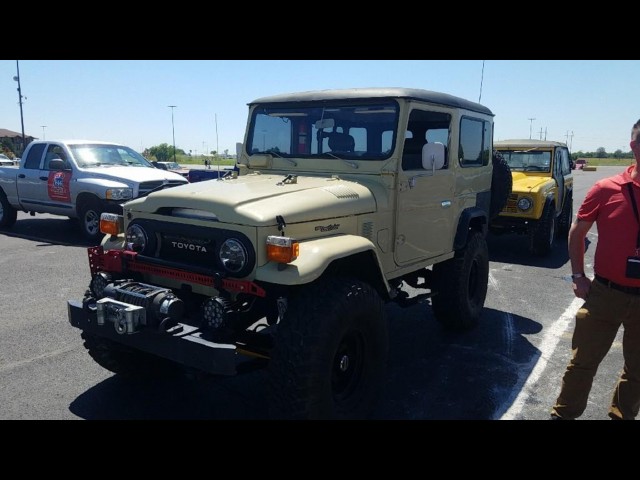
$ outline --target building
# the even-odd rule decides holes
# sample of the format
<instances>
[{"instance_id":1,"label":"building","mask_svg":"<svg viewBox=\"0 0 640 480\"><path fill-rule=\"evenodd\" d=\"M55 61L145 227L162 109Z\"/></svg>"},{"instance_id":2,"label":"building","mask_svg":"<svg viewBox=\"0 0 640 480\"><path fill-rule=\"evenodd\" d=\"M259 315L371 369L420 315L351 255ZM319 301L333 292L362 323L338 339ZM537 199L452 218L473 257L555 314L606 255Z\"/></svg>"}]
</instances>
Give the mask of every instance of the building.
<instances>
[{"instance_id":1,"label":"building","mask_svg":"<svg viewBox=\"0 0 640 480\"><path fill-rule=\"evenodd\" d=\"M5 147L15 154L15 155L20 157L26 146L38 137L28 136L30 135L25 135L25 146L22 145L22 134L18 132L0 128L0 143L3 151Z\"/></svg>"}]
</instances>

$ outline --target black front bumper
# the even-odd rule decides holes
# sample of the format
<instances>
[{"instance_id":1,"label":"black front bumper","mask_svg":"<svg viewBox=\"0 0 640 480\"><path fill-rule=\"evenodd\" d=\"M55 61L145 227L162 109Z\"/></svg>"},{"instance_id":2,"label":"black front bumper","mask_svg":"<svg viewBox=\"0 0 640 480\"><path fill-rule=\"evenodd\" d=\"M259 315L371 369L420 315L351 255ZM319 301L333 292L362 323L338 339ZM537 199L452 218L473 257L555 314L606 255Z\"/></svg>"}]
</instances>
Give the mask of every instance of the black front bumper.
<instances>
[{"instance_id":1,"label":"black front bumper","mask_svg":"<svg viewBox=\"0 0 640 480\"><path fill-rule=\"evenodd\" d=\"M88 333L114 341L132 348L165 358L185 366L195 368L215 375L235 375L238 371L237 367L241 364L247 362L251 358L239 353L234 345L214 343L202 337L201 329L185 324L181 324L165 332L150 328L146 328L131 334L119 334L113 324L108 322L98 325L96 310L79 302L70 300L68 304L68 317L71 325Z\"/></svg>"}]
</instances>

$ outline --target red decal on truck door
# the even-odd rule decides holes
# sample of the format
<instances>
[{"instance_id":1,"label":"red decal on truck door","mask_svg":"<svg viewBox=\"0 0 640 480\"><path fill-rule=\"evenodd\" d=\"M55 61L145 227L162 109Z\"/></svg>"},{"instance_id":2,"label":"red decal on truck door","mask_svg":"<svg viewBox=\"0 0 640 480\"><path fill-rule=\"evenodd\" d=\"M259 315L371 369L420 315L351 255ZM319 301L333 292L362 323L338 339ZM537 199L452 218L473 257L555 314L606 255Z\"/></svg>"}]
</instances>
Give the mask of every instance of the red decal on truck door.
<instances>
[{"instance_id":1,"label":"red decal on truck door","mask_svg":"<svg viewBox=\"0 0 640 480\"><path fill-rule=\"evenodd\" d=\"M71 201L70 188L69 186L71 178L71 172L57 171L50 171L48 178L48 192L49 198L53 200L69 202Z\"/></svg>"}]
</instances>

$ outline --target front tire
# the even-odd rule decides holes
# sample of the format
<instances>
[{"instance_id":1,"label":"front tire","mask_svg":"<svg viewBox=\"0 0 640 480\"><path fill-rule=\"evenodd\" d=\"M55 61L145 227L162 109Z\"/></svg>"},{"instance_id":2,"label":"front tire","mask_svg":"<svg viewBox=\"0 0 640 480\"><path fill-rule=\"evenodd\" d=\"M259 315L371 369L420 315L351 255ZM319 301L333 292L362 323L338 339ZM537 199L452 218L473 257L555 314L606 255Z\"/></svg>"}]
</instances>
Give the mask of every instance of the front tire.
<instances>
[{"instance_id":1,"label":"front tire","mask_svg":"<svg viewBox=\"0 0 640 480\"><path fill-rule=\"evenodd\" d=\"M541 218L531 226L530 235L530 250L536 255L544 256L549 254L552 249L555 236L555 227L556 221L554 208L552 203L547 203L544 208Z\"/></svg>"},{"instance_id":2,"label":"front tire","mask_svg":"<svg viewBox=\"0 0 640 480\"><path fill-rule=\"evenodd\" d=\"M557 233L558 237L566 237L570 229L571 224L573 220L573 203L572 196L568 196L565 201L562 212L558 220L558 224Z\"/></svg>"},{"instance_id":3,"label":"front tire","mask_svg":"<svg viewBox=\"0 0 640 480\"><path fill-rule=\"evenodd\" d=\"M388 352L388 335L383 301L372 286L357 280L330 278L303 288L290 297L287 312L279 323L269 369L270 415L275 418L326 419L366 418L372 413L383 383Z\"/></svg>"},{"instance_id":4,"label":"front tire","mask_svg":"<svg viewBox=\"0 0 640 480\"><path fill-rule=\"evenodd\" d=\"M15 223L17 219L17 211L8 201L4 192L0 190L0 228L8 228L12 227Z\"/></svg>"},{"instance_id":5,"label":"front tire","mask_svg":"<svg viewBox=\"0 0 640 480\"><path fill-rule=\"evenodd\" d=\"M177 374L180 370L179 366L163 358L139 351L113 341L84 332L80 334L84 342L84 346L94 361L104 368L118 375L129 378L142 378L171 376Z\"/></svg>"},{"instance_id":6,"label":"front tire","mask_svg":"<svg viewBox=\"0 0 640 480\"><path fill-rule=\"evenodd\" d=\"M103 235L100 231L100 218L102 211L102 206L100 201L96 198L89 198L84 200L83 200L79 207L78 212L79 220L81 229L85 237L94 244L99 244L103 236Z\"/></svg>"},{"instance_id":7,"label":"front tire","mask_svg":"<svg viewBox=\"0 0 640 480\"><path fill-rule=\"evenodd\" d=\"M446 329L459 331L471 329L477 325L483 309L488 287L489 261L487 242L481 232L475 231L471 233L466 245L463 249L456 251L454 258L434 265L433 269L435 294L432 298L432 307L435 317Z\"/></svg>"}]
</instances>

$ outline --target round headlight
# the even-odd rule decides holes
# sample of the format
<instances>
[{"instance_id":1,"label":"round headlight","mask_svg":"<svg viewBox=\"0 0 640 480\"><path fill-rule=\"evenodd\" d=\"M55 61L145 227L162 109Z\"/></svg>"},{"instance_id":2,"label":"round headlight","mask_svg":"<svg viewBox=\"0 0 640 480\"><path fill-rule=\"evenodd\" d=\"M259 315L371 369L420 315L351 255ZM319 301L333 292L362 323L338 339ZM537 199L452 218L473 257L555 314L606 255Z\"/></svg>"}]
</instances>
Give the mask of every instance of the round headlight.
<instances>
[{"instance_id":1,"label":"round headlight","mask_svg":"<svg viewBox=\"0 0 640 480\"><path fill-rule=\"evenodd\" d=\"M521 197L518 201L517 205L520 210L525 211L529 210L532 206L532 202L529 198L525 197Z\"/></svg>"},{"instance_id":2,"label":"round headlight","mask_svg":"<svg viewBox=\"0 0 640 480\"><path fill-rule=\"evenodd\" d=\"M142 252L145 248L148 242L146 233L142 227L138 225L134 224L128 227L126 233L127 249L136 252Z\"/></svg>"},{"instance_id":3,"label":"round headlight","mask_svg":"<svg viewBox=\"0 0 640 480\"><path fill-rule=\"evenodd\" d=\"M243 244L239 241L235 239L227 239L221 246L219 253L219 257L225 269L232 273L236 273L243 269L247 262L247 252Z\"/></svg>"}]
</instances>

